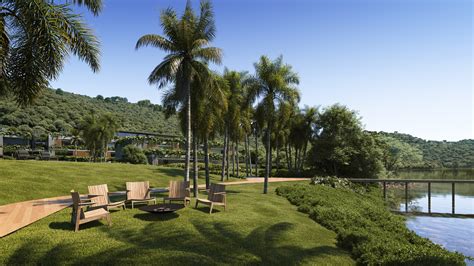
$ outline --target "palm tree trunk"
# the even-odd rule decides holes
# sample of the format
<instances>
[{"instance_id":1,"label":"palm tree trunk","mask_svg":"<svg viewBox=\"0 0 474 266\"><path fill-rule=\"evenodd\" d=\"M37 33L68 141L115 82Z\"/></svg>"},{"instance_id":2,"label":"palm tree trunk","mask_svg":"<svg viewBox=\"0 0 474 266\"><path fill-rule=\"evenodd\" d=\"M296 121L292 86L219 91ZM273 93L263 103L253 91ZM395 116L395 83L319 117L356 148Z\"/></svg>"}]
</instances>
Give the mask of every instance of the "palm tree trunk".
<instances>
[{"instance_id":1,"label":"palm tree trunk","mask_svg":"<svg viewBox=\"0 0 474 266\"><path fill-rule=\"evenodd\" d=\"M198 191L198 157L197 155L198 143L197 139L196 134L193 134L193 177L193 196L196 197L197 197Z\"/></svg>"},{"instance_id":2,"label":"palm tree trunk","mask_svg":"<svg viewBox=\"0 0 474 266\"><path fill-rule=\"evenodd\" d=\"M307 142L306 142L303 149L302 160L301 159L300 171L302 172L304 167L305 159L306 161L307 147Z\"/></svg>"},{"instance_id":3,"label":"palm tree trunk","mask_svg":"<svg viewBox=\"0 0 474 266\"><path fill-rule=\"evenodd\" d=\"M229 157L229 149L230 151L229 140L230 138L227 130L227 136L226 140L227 142L226 147L227 145L226 154L226 179L229 180L230 175L229 166L230 168Z\"/></svg>"},{"instance_id":4,"label":"palm tree trunk","mask_svg":"<svg viewBox=\"0 0 474 266\"><path fill-rule=\"evenodd\" d=\"M208 136L206 135L204 142L204 147L205 159L204 157L205 163L205 175L206 189L209 189L210 179L209 162L209 155L208 140Z\"/></svg>"},{"instance_id":5,"label":"palm tree trunk","mask_svg":"<svg viewBox=\"0 0 474 266\"><path fill-rule=\"evenodd\" d=\"M295 154L294 165L294 169L297 170L298 168L298 148L295 148Z\"/></svg>"},{"instance_id":6,"label":"palm tree trunk","mask_svg":"<svg viewBox=\"0 0 474 266\"><path fill-rule=\"evenodd\" d=\"M237 177L240 178L240 174L239 171L240 173L239 162L239 141L237 141L236 144L236 171Z\"/></svg>"},{"instance_id":7,"label":"palm tree trunk","mask_svg":"<svg viewBox=\"0 0 474 266\"><path fill-rule=\"evenodd\" d=\"M246 150L247 154L249 167L249 175L246 176L252 175L252 165L250 149L250 138L247 134L247 152Z\"/></svg>"},{"instance_id":8,"label":"palm tree trunk","mask_svg":"<svg viewBox=\"0 0 474 266\"><path fill-rule=\"evenodd\" d=\"M278 138L277 136L275 145L276 153L276 169L278 170L280 167L280 155L279 157L280 150L279 145Z\"/></svg>"},{"instance_id":9,"label":"palm tree trunk","mask_svg":"<svg viewBox=\"0 0 474 266\"><path fill-rule=\"evenodd\" d=\"M288 148L288 144L285 144L285 156L287 164L287 167L290 172L291 170L291 164L289 154Z\"/></svg>"},{"instance_id":10,"label":"palm tree trunk","mask_svg":"<svg viewBox=\"0 0 474 266\"><path fill-rule=\"evenodd\" d=\"M187 96L186 106L187 104L186 113L187 111L186 118L186 138L185 147L186 151L185 156L185 175L184 180L189 182L190 178L190 166L191 136L191 95L190 80L186 78L185 84Z\"/></svg>"},{"instance_id":11,"label":"palm tree trunk","mask_svg":"<svg viewBox=\"0 0 474 266\"><path fill-rule=\"evenodd\" d=\"M247 154L248 148L248 138L246 133L244 141L245 157L244 155L245 161L245 176L248 177L249 175L249 171L248 173L249 168L248 159L248 152Z\"/></svg>"},{"instance_id":12,"label":"palm tree trunk","mask_svg":"<svg viewBox=\"0 0 474 266\"><path fill-rule=\"evenodd\" d=\"M225 173L226 167L226 163L227 145L227 126L225 127L224 138L223 150L222 157L222 161L221 178L221 183L222 181L223 183L226 172Z\"/></svg>"},{"instance_id":13,"label":"palm tree trunk","mask_svg":"<svg viewBox=\"0 0 474 266\"><path fill-rule=\"evenodd\" d=\"M266 136L266 166L264 178L264 189L263 193L266 194L267 194L268 190L268 179L270 174L271 154L271 145L270 138L271 134L270 125L267 129Z\"/></svg>"},{"instance_id":14,"label":"palm tree trunk","mask_svg":"<svg viewBox=\"0 0 474 266\"><path fill-rule=\"evenodd\" d=\"M75 144L75 162L77 162L77 144Z\"/></svg>"},{"instance_id":15,"label":"palm tree trunk","mask_svg":"<svg viewBox=\"0 0 474 266\"><path fill-rule=\"evenodd\" d=\"M289 159L288 164L289 162L289 169L292 169L293 167L293 162L292 153L291 146L292 145L288 144L288 149Z\"/></svg>"},{"instance_id":16,"label":"palm tree trunk","mask_svg":"<svg viewBox=\"0 0 474 266\"><path fill-rule=\"evenodd\" d=\"M235 178L236 175L235 168L235 160L236 156L235 155L235 141L232 141L232 174Z\"/></svg>"},{"instance_id":17,"label":"palm tree trunk","mask_svg":"<svg viewBox=\"0 0 474 266\"><path fill-rule=\"evenodd\" d=\"M255 138L256 150L255 165L255 176L257 177L259 176L258 171L258 135L256 131Z\"/></svg>"}]
</instances>

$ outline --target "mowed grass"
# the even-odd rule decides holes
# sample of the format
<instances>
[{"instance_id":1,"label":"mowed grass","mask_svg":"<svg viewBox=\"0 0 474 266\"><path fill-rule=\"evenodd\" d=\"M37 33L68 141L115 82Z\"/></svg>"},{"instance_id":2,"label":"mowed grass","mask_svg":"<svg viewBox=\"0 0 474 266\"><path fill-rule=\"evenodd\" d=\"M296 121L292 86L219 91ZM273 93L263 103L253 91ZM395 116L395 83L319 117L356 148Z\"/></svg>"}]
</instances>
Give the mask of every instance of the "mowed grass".
<instances>
[{"instance_id":1,"label":"mowed grass","mask_svg":"<svg viewBox=\"0 0 474 266\"><path fill-rule=\"evenodd\" d=\"M266 195L261 194L262 184L228 186L228 211L218 207L212 215L208 215L208 207L194 208L194 198L191 206L172 214L158 215L130 209L111 212L113 225L109 227L100 221L81 226L81 230L76 233L72 231L69 208L50 216L12 234L0 239L0 264L151 264L180 265L184 264L203 265L232 264L313 265L317 264L330 265L350 265L355 263L347 252L335 246L335 233L324 228L296 210L285 198L275 195L274 189L282 183L270 185L270 193ZM29 193L25 198L38 198L42 195L52 196L64 194L64 189L76 188L82 189L91 183L107 183L117 188L122 188L123 184L133 172L134 180L149 180L154 186L166 185L169 179L181 178L180 170L142 166L111 164L86 164L80 175L74 175L75 169L83 167L72 163L40 162L12 162L0 161L0 178L2 195L11 195L2 184L12 184L5 181L5 174L13 170L4 170L4 166L22 166L20 178L49 168L50 176L43 173L37 177L43 182L38 189L22 189L20 193ZM56 182L65 182L67 176L72 177L65 186L55 187ZM57 181L51 173L60 173L62 177ZM201 192L200 197L207 196Z\"/></svg>"},{"instance_id":2,"label":"mowed grass","mask_svg":"<svg viewBox=\"0 0 474 266\"><path fill-rule=\"evenodd\" d=\"M87 185L108 184L109 191L125 191L125 182L130 181L149 181L151 187L167 187L169 184L169 180L182 180L184 171L177 168L159 167L148 165L137 165L114 163L92 163L52 161L34 161L0 160L0 205L20 201L67 195L73 189L82 193L87 193ZM205 184L204 176L200 175L199 184ZM212 181L218 181L219 177L211 175Z\"/></svg>"}]
</instances>

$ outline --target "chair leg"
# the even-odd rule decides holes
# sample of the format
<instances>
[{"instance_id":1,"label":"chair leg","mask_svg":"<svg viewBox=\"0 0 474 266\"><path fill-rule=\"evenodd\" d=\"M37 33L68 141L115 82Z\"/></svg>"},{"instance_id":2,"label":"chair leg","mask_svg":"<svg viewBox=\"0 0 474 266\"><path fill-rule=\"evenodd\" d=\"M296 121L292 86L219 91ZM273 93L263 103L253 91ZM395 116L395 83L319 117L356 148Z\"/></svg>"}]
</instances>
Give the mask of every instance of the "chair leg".
<instances>
[{"instance_id":1,"label":"chair leg","mask_svg":"<svg viewBox=\"0 0 474 266\"><path fill-rule=\"evenodd\" d=\"M132 208L133 210L134 208L134 202L133 201L131 202Z\"/></svg>"},{"instance_id":2,"label":"chair leg","mask_svg":"<svg viewBox=\"0 0 474 266\"><path fill-rule=\"evenodd\" d=\"M106 217L106 219L109 227L110 226L112 225L110 214L107 214Z\"/></svg>"},{"instance_id":3,"label":"chair leg","mask_svg":"<svg viewBox=\"0 0 474 266\"><path fill-rule=\"evenodd\" d=\"M79 228L80 224L81 223L77 222L75 224L75 231L74 229L75 232L79 231Z\"/></svg>"},{"instance_id":4,"label":"chair leg","mask_svg":"<svg viewBox=\"0 0 474 266\"><path fill-rule=\"evenodd\" d=\"M214 203L211 203L210 208L210 209L209 213L212 214L213 204Z\"/></svg>"},{"instance_id":5,"label":"chair leg","mask_svg":"<svg viewBox=\"0 0 474 266\"><path fill-rule=\"evenodd\" d=\"M199 207L198 206L199 201L196 200L195 208Z\"/></svg>"}]
</instances>

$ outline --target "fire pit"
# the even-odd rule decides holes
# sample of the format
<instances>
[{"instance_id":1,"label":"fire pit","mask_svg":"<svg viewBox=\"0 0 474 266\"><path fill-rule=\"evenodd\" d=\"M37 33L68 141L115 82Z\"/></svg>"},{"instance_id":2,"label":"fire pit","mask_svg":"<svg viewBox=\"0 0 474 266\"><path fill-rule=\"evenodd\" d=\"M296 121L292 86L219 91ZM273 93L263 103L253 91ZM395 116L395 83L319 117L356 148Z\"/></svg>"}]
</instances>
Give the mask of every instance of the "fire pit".
<instances>
[{"instance_id":1,"label":"fire pit","mask_svg":"<svg viewBox=\"0 0 474 266\"><path fill-rule=\"evenodd\" d=\"M149 205L141 207L139 209L146 212L153 213L169 213L174 212L185 207L183 204L159 204L155 205Z\"/></svg>"}]
</instances>

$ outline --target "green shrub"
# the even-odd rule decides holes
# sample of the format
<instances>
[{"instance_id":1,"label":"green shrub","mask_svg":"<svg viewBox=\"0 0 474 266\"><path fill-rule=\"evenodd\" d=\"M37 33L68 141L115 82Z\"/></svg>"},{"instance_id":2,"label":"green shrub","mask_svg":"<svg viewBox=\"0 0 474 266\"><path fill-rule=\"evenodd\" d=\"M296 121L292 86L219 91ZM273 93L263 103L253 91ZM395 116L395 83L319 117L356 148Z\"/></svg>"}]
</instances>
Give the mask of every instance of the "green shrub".
<instances>
[{"instance_id":1,"label":"green shrub","mask_svg":"<svg viewBox=\"0 0 474 266\"><path fill-rule=\"evenodd\" d=\"M123 151L123 157L122 161L124 162L128 162L134 164L145 164L147 163L147 159L142 149L139 148L132 144L131 144L124 147L122 153Z\"/></svg>"},{"instance_id":2,"label":"green shrub","mask_svg":"<svg viewBox=\"0 0 474 266\"><path fill-rule=\"evenodd\" d=\"M404 218L388 211L381 195L380 189L372 187L364 188L357 185L349 185L343 180L339 182L329 178L316 178L311 181L322 185L310 185L306 184L288 185L277 188L277 194L285 197L293 204L297 205L300 212L309 213L309 217L325 227L337 233L337 245L350 251L358 264L367 265L464 265L465 256L456 252L450 252L428 240L417 235L406 227Z\"/></svg>"}]
</instances>

